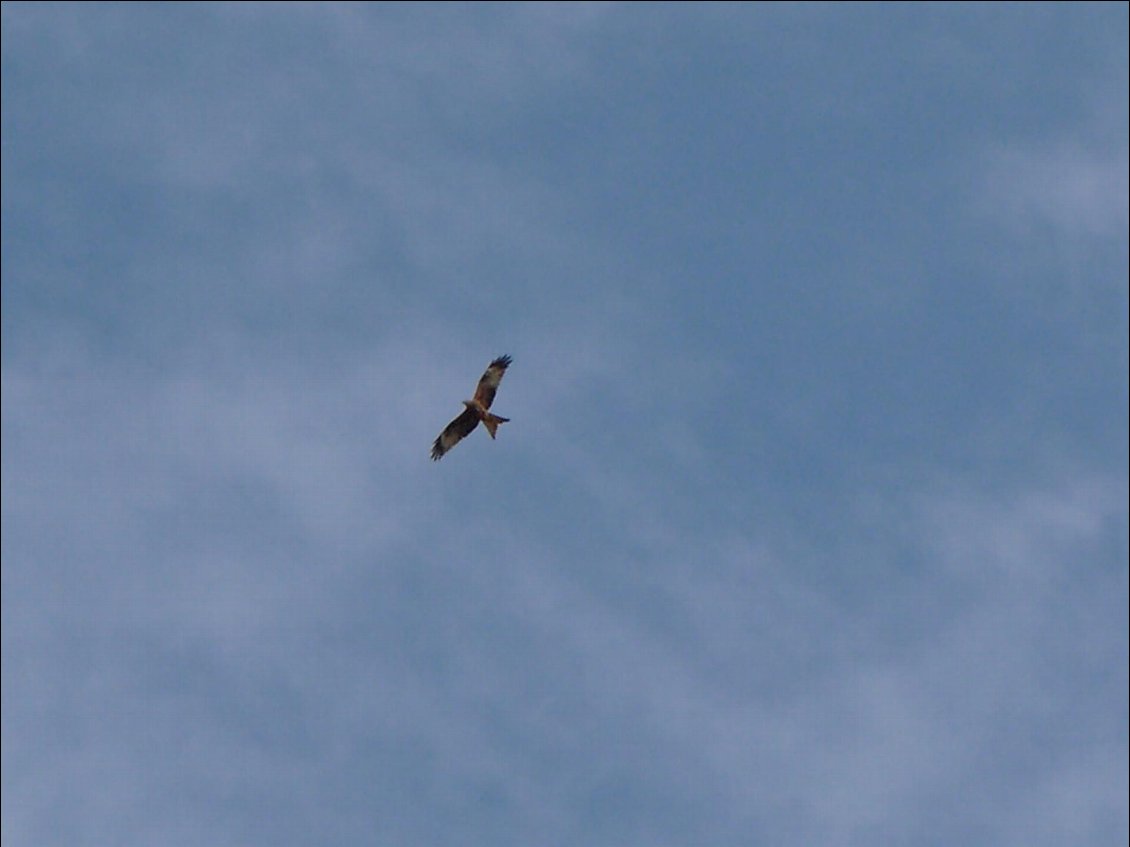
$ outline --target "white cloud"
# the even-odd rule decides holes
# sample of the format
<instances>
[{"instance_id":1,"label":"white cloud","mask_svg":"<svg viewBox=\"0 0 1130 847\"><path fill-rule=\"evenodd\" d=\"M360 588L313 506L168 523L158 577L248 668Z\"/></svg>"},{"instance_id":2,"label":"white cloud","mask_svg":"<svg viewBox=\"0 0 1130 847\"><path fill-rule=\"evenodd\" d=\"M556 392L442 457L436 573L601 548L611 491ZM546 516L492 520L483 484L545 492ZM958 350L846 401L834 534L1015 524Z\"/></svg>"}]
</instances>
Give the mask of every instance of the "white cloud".
<instances>
[{"instance_id":1,"label":"white cloud","mask_svg":"<svg viewBox=\"0 0 1130 847\"><path fill-rule=\"evenodd\" d=\"M291 828L314 827L326 808L339 808L342 840L398 809L400 837L447 836L455 817L476 815L476 832L489 832L500 814L527 838L573 825L584 833L625 831L660 841L683 826L737 844L757 830L778 843L848 843L874 835L913 841L925 822L991 833L996 843L1025 843L1034 831L1020 810L1048 808L1042 832L1065 836L1125 830L1124 792L1074 801L1079 787L1110 778L1110 757L1098 748L1119 717L1108 712L1119 681L1080 687L1076 675L1124 660L1125 571L1110 570L1108 544L1125 533L1126 482L1103 473L1080 473L1018 490L983 489L968 479L898 497L868 492L866 513L835 515L841 539L822 551L793 538L787 516L768 511L753 526L673 524L679 492L633 489L622 473L602 476L600 511L620 521L617 534L588 545L574 505L554 524L525 524L520 509L495 507L527 496L476 474L474 464L431 465L425 447L468 378L418 343L311 361L264 359L252 349L230 347L168 371L129 370L77 351L35 368L25 356L4 369L5 754L24 764L6 768L6 800L26 810L5 824L18 841L100 770L119 774L85 797L95 817L115 816L125 839L196 807L171 799L189 791L278 802L324 774L316 800L285 812ZM577 355L550 388L533 389L530 426L564 393L585 385L603 357ZM599 465L581 433L564 432L575 486ZM165 765L152 765L137 732L171 752ZM361 783L379 786L363 807L339 793ZM668 831L644 823L656 807L670 810ZM217 839L249 824L236 811ZM113 709L142 697L149 706L123 715ZM145 786L157 785L164 805L152 810ZM1023 734L1045 738L1039 752L1029 752ZM598 810L618 791L620 812ZM556 508L564 498L538 490ZM401 399L386 408L382 389Z\"/></svg>"},{"instance_id":2,"label":"white cloud","mask_svg":"<svg viewBox=\"0 0 1130 847\"><path fill-rule=\"evenodd\" d=\"M1036 237L1048 231L1075 238L1115 239L1125 241L1128 224L1128 150L1125 146L1108 152L1075 144L1065 144L1042 149L1006 148L990 155L983 189L986 209L1004 227Z\"/></svg>"}]
</instances>

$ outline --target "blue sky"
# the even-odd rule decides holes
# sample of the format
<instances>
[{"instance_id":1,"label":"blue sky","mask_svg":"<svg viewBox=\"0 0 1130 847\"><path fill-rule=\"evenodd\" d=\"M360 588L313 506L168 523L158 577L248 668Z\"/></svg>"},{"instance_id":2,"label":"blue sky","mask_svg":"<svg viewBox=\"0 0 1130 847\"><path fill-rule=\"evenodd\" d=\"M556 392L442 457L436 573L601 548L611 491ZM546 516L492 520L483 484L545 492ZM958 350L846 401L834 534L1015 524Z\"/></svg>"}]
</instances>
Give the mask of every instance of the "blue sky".
<instances>
[{"instance_id":1,"label":"blue sky","mask_svg":"<svg viewBox=\"0 0 1130 847\"><path fill-rule=\"evenodd\" d=\"M1128 20L1127 5L43 5L3 4L3 838L5 845L928 845L1109 845L1127 840L1128 598ZM494 408L512 420L493 443L479 430L437 464L427 451L492 357L514 356Z\"/></svg>"}]
</instances>

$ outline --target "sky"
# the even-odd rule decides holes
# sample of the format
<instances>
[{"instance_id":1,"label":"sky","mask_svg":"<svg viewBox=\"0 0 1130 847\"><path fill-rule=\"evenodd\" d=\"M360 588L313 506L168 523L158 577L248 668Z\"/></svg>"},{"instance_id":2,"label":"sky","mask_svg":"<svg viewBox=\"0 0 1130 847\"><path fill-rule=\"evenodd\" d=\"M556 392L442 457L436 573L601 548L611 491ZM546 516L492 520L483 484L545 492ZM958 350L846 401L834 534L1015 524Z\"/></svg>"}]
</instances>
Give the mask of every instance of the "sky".
<instances>
[{"instance_id":1,"label":"sky","mask_svg":"<svg viewBox=\"0 0 1130 847\"><path fill-rule=\"evenodd\" d=\"M379 845L1112 845L1128 840L1128 5L300 4L4 4L2 15L2 765L4 847ZM480 428L435 464L428 449L494 356L514 357L493 408L510 419L493 442Z\"/></svg>"}]
</instances>

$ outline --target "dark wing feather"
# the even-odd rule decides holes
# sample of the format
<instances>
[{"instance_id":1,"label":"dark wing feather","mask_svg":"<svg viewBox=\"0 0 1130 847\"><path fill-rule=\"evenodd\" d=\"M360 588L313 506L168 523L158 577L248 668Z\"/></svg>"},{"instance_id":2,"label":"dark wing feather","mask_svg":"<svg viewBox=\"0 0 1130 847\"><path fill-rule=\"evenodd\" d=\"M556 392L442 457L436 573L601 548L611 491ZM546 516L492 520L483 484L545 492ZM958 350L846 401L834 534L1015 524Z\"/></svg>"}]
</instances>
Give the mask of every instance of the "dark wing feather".
<instances>
[{"instance_id":1,"label":"dark wing feather","mask_svg":"<svg viewBox=\"0 0 1130 847\"><path fill-rule=\"evenodd\" d=\"M489 409L493 401L499 384L507 368L513 360L507 355L503 355L492 361L480 379L475 392L474 399L485 409Z\"/></svg>"},{"instance_id":2,"label":"dark wing feather","mask_svg":"<svg viewBox=\"0 0 1130 847\"><path fill-rule=\"evenodd\" d=\"M479 422L479 418L469 407L448 424L441 434L436 438L431 451L431 458L438 461L441 457L467 435L475 429Z\"/></svg>"}]
</instances>

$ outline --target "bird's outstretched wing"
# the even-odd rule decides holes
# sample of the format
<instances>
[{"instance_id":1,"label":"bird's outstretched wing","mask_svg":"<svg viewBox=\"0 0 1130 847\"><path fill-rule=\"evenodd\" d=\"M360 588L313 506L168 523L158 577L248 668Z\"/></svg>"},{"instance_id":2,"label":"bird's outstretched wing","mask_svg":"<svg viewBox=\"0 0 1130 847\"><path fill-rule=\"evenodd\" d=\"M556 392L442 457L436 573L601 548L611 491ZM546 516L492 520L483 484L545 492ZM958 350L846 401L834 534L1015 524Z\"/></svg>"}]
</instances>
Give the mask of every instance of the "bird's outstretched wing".
<instances>
[{"instance_id":1,"label":"bird's outstretched wing","mask_svg":"<svg viewBox=\"0 0 1130 847\"><path fill-rule=\"evenodd\" d=\"M472 409L468 408L447 425L440 435L436 438L431 451L431 460L438 460L457 443L476 428L479 422L479 418Z\"/></svg>"},{"instance_id":2,"label":"bird's outstretched wing","mask_svg":"<svg viewBox=\"0 0 1130 847\"><path fill-rule=\"evenodd\" d=\"M473 399L485 409L489 409L493 401L499 384L507 368L512 361L509 355L503 355L492 361L480 379Z\"/></svg>"}]
</instances>

